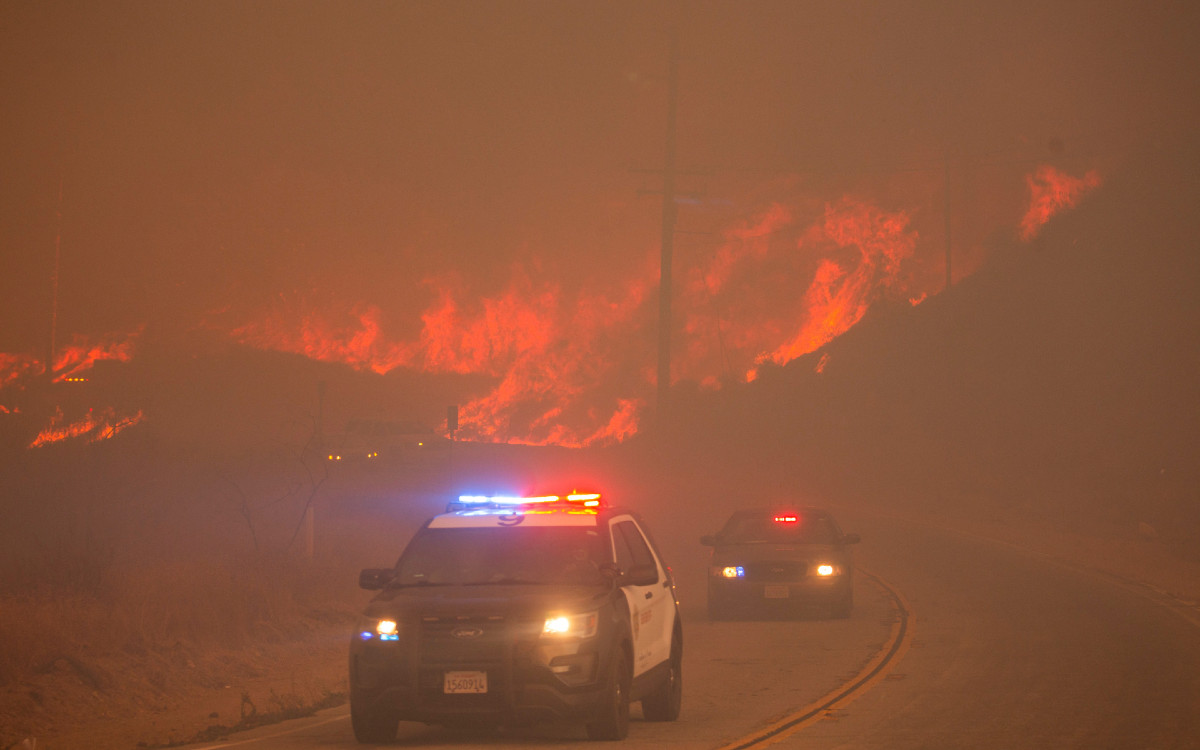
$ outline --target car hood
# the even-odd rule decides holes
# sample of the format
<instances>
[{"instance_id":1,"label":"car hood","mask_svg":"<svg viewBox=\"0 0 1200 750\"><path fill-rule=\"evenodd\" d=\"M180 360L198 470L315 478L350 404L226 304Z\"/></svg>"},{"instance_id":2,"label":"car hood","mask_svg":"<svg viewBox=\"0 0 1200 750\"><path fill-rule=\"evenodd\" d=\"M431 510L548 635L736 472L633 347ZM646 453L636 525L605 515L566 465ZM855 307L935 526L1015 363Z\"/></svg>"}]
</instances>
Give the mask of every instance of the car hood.
<instances>
[{"instance_id":1,"label":"car hood","mask_svg":"<svg viewBox=\"0 0 1200 750\"><path fill-rule=\"evenodd\" d=\"M543 617L547 611L582 611L600 605L609 591L609 587L595 586L487 585L474 586L440 586L395 588L385 589L370 602L364 613L368 617L405 613L439 617L501 616L508 618Z\"/></svg>"},{"instance_id":2,"label":"car hood","mask_svg":"<svg viewBox=\"0 0 1200 750\"><path fill-rule=\"evenodd\" d=\"M815 544L792 545L775 543L755 543L751 544L723 545L715 548L713 552L713 564L738 563L761 561L815 561L819 559L843 559L847 554L845 548L837 545Z\"/></svg>"}]
</instances>

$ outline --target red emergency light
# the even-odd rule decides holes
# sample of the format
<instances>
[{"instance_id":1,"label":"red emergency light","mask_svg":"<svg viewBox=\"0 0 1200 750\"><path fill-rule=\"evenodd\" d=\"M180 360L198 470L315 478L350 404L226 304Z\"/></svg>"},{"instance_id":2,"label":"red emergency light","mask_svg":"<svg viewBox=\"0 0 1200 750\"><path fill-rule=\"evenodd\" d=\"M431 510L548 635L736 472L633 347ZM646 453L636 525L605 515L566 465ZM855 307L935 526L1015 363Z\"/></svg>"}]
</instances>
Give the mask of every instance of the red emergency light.
<instances>
[{"instance_id":1,"label":"red emergency light","mask_svg":"<svg viewBox=\"0 0 1200 750\"><path fill-rule=\"evenodd\" d=\"M797 515L789 514L782 515L776 515L773 519L775 523L784 524L789 524L798 523L799 519Z\"/></svg>"}]
</instances>

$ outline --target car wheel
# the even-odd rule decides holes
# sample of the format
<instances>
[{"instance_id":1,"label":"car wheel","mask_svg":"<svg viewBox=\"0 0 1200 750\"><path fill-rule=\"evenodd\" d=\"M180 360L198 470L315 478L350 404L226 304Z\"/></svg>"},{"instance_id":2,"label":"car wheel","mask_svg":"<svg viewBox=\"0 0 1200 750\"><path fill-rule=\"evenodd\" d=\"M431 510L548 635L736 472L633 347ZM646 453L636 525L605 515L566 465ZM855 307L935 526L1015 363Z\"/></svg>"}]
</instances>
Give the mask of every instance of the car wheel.
<instances>
[{"instance_id":1,"label":"car wheel","mask_svg":"<svg viewBox=\"0 0 1200 750\"><path fill-rule=\"evenodd\" d=\"M830 612L832 617L838 619L845 619L850 617L853 607L853 590L847 585L846 591L830 606Z\"/></svg>"},{"instance_id":2,"label":"car wheel","mask_svg":"<svg viewBox=\"0 0 1200 750\"><path fill-rule=\"evenodd\" d=\"M368 696L352 691L350 698L350 709L353 732L357 741L363 744L378 744L389 743L395 740L398 727L398 718L393 714L372 706L373 701Z\"/></svg>"},{"instance_id":3,"label":"car wheel","mask_svg":"<svg viewBox=\"0 0 1200 750\"><path fill-rule=\"evenodd\" d=\"M728 604L715 592L710 589L707 598L707 613L709 621L718 621L730 619L730 612Z\"/></svg>"},{"instance_id":4,"label":"car wheel","mask_svg":"<svg viewBox=\"0 0 1200 750\"><path fill-rule=\"evenodd\" d=\"M672 639L668 668L668 674L664 682L649 695L642 700L643 717L649 721L673 721L678 718L681 706L682 690L682 645L677 633Z\"/></svg>"},{"instance_id":5,"label":"car wheel","mask_svg":"<svg viewBox=\"0 0 1200 750\"><path fill-rule=\"evenodd\" d=\"M624 740L628 734L629 720L629 693L631 677L629 660L623 648L617 647L613 656L602 697L602 702L595 721L587 724L587 737L592 740Z\"/></svg>"}]
</instances>

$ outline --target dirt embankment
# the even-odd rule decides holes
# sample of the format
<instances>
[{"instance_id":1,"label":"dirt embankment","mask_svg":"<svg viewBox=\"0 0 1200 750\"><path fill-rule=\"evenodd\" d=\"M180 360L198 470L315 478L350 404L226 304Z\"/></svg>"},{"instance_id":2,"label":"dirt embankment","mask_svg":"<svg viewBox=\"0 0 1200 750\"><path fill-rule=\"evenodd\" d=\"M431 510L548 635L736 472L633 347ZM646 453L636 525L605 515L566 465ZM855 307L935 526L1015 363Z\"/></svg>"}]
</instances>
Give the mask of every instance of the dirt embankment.
<instances>
[{"instance_id":1,"label":"dirt embankment","mask_svg":"<svg viewBox=\"0 0 1200 750\"><path fill-rule=\"evenodd\" d=\"M0 747L21 747L22 740L36 740L38 750L66 750L85 747L100 750L163 747L201 739L217 739L237 729L304 715L344 701L346 625L314 624L314 630L301 639L231 651L183 646L151 653L110 655L96 658L60 657L31 679L0 688Z\"/></svg>"},{"instance_id":2,"label":"dirt embankment","mask_svg":"<svg viewBox=\"0 0 1200 750\"><path fill-rule=\"evenodd\" d=\"M402 485L395 476L331 476L317 497L313 554L292 543L307 494L287 493L289 476L265 460L245 461L240 474L177 461L168 472L142 454L95 456L60 452L10 474L14 514L27 538L54 542L0 556L0 750L36 742L37 750L116 749L163 746L222 736L232 731L309 712L344 701L348 637L367 596L355 586L360 568L393 563L416 520L429 514L421 496L380 491ZM133 488L91 500L86 482ZM112 476L121 465L137 484ZM81 477L76 483L45 481L54 476Z\"/></svg>"}]
</instances>

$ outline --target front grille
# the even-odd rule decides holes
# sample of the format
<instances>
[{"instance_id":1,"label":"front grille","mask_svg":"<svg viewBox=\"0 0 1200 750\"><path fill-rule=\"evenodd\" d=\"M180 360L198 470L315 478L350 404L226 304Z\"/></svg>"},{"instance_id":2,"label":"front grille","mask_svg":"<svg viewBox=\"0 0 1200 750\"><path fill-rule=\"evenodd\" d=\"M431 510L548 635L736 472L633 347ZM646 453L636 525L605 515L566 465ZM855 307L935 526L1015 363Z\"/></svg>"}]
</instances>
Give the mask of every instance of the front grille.
<instances>
[{"instance_id":1,"label":"front grille","mask_svg":"<svg viewBox=\"0 0 1200 750\"><path fill-rule=\"evenodd\" d=\"M482 617L424 617L420 625L420 660L423 665L435 664L450 667L458 664L471 665L502 664L509 651L508 623L500 616Z\"/></svg>"},{"instance_id":2,"label":"front grille","mask_svg":"<svg viewBox=\"0 0 1200 750\"><path fill-rule=\"evenodd\" d=\"M794 561L760 561L744 565L746 580L761 582L783 582L796 581L804 578L806 573L806 564Z\"/></svg>"},{"instance_id":3,"label":"front grille","mask_svg":"<svg viewBox=\"0 0 1200 750\"><path fill-rule=\"evenodd\" d=\"M491 712L504 708L505 696L510 692L511 652L510 623L500 616L479 616L463 617L423 617L420 624L419 666L417 687L421 704L427 709L451 712ZM487 692L480 694L445 694L444 689L444 673L455 670L483 671L487 673Z\"/></svg>"}]
</instances>

